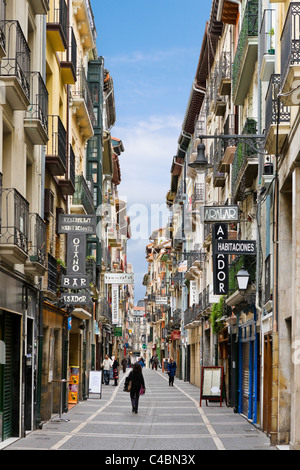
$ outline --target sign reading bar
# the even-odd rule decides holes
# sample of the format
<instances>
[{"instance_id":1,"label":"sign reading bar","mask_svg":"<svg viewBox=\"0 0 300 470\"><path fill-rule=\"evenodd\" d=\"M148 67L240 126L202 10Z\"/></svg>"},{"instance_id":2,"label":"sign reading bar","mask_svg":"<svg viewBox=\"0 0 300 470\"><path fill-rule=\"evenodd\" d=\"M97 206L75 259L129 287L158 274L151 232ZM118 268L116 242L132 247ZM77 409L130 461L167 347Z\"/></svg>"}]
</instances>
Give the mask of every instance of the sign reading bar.
<instances>
[{"instance_id":1,"label":"sign reading bar","mask_svg":"<svg viewBox=\"0 0 300 470\"><path fill-rule=\"evenodd\" d=\"M96 233L97 217L96 215L81 215L73 214L75 215L67 214L59 214L58 227L58 233L66 234L71 233L94 234Z\"/></svg>"},{"instance_id":2,"label":"sign reading bar","mask_svg":"<svg viewBox=\"0 0 300 470\"><path fill-rule=\"evenodd\" d=\"M133 284L134 282L134 274L132 273L106 273L104 279L105 284Z\"/></svg>"},{"instance_id":3,"label":"sign reading bar","mask_svg":"<svg viewBox=\"0 0 300 470\"><path fill-rule=\"evenodd\" d=\"M219 222L228 223L235 222L239 222L239 211L238 206L204 206L204 222L210 223Z\"/></svg>"},{"instance_id":4,"label":"sign reading bar","mask_svg":"<svg viewBox=\"0 0 300 470\"><path fill-rule=\"evenodd\" d=\"M215 245L215 250L216 254L227 254L236 255L240 254L247 255L256 255L256 241L242 240L229 240L223 239L225 240L216 240Z\"/></svg>"},{"instance_id":5,"label":"sign reading bar","mask_svg":"<svg viewBox=\"0 0 300 470\"><path fill-rule=\"evenodd\" d=\"M89 280L87 276L85 275L62 275L62 287L69 289L75 290L87 288L89 287Z\"/></svg>"}]
</instances>

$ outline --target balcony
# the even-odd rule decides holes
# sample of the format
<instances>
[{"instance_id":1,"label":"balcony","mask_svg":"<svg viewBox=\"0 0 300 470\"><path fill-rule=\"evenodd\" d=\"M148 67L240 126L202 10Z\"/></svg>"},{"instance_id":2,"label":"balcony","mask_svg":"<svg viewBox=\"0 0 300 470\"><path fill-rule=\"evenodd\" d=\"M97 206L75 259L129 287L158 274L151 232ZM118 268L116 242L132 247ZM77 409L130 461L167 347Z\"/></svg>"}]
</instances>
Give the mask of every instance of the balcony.
<instances>
[{"instance_id":1,"label":"balcony","mask_svg":"<svg viewBox=\"0 0 300 470\"><path fill-rule=\"evenodd\" d=\"M73 5L74 15L77 21L80 26L79 32L84 49L91 50L95 46L97 34L96 31L95 23L90 3L90 0L73 0Z\"/></svg>"},{"instance_id":2,"label":"balcony","mask_svg":"<svg viewBox=\"0 0 300 470\"><path fill-rule=\"evenodd\" d=\"M299 32L300 22L300 2L291 2L289 7L284 26L281 37L281 93L288 93L299 85L300 75L300 56L299 52L300 42L300 36ZM300 101L299 96L299 89L293 93L280 97L285 106L299 106Z\"/></svg>"},{"instance_id":3,"label":"balcony","mask_svg":"<svg viewBox=\"0 0 300 470\"><path fill-rule=\"evenodd\" d=\"M231 91L231 86L232 64L231 53L229 52L222 52L221 54L221 58L219 64L218 92L222 97L224 95L230 95Z\"/></svg>"},{"instance_id":4,"label":"balcony","mask_svg":"<svg viewBox=\"0 0 300 470\"><path fill-rule=\"evenodd\" d=\"M6 41L4 28L4 24L1 20L0 25L0 61L6 54ZM0 18L3 20L5 20L6 16L6 0L0 0Z\"/></svg>"},{"instance_id":5,"label":"balcony","mask_svg":"<svg viewBox=\"0 0 300 470\"><path fill-rule=\"evenodd\" d=\"M265 148L270 155L276 155L277 151L277 117L279 118L278 127L278 152L280 153L285 140L289 134L290 128L290 108L286 106L277 98L280 86L280 75L273 75L271 77L266 97L265 131L266 139ZM279 117L278 114L278 100L280 105L279 112Z\"/></svg>"},{"instance_id":6,"label":"balcony","mask_svg":"<svg viewBox=\"0 0 300 470\"><path fill-rule=\"evenodd\" d=\"M70 27L69 30L68 46L65 52L61 52L61 57L60 64L62 80L65 85L73 85L76 83L77 57L77 46L75 37L74 32L72 27Z\"/></svg>"},{"instance_id":7,"label":"balcony","mask_svg":"<svg viewBox=\"0 0 300 470\"><path fill-rule=\"evenodd\" d=\"M245 295L240 293L237 281L236 276L239 270L243 267L247 270L250 275L248 289L251 292L255 293L256 271L256 256L248 255L242 255L240 256L236 256L232 261L229 266L229 296L226 302L227 305L232 306L236 305L240 302L245 301ZM252 284L252 290L250 289Z\"/></svg>"},{"instance_id":8,"label":"balcony","mask_svg":"<svg viewBox=\"0 0 300 470\"><path fill-rule=\"evenodd\" d=\"M203 269L207 256L205 251L192 251L187 253L187 270L185 274L186 279L193 279L198 278L198 277Z\"/></svg>"},{"instance_id":9,"label":"balcony","mask_svg":"<svg viewBox=\"0 0 300 470\"><path fill-rule=\"evenodd\" d=\"M258 0L249 0L246 6L243 19L236 52L233 64L232 73L232 86L233 100L235 105L242 105L247 94L251 83L253 79L253 72L257 58L258 40Z\"/></svg>"},{"instance_id":10,"label":"balcony","mask_svg":"<svg viewBox=\"0 0 300 470\"><path fill-rule=\"evenodd\" d=\"M30 103L30 79L29 75L30 69L30 50L22 30L18 21L6 20L1 20L0 22L1 38L5 37L6 56L2 60L0 63L0 80L5 86L6 99L10 104L13 110L21 110L26 111Z\"/></svg>"},{"instance_id":11,"label":"balcony","mask_svg":"<svg viewBox=\"0 0 300 470\"><path fill-rule=\"evenodd\" d=\"M58 176L58 186L61 192L64 196L71 195L73 195L75 191L75 155L73 149L71 145L69 145L69 150L67 162L67 168L64 177Z\"/></svg>"},{"instance_id":12,"label":"balcony","mask_svg":"<svg viewBox=\"0 0 300 470\"><path fill-rule=\"evenodd\" d=\"M105 299L104 297L99 300L99 320L103 323L111 323L112 321L112 311L111 307L108 302L106 298Z\"/></svg>"},{"instance_id":13,"label":"balcony","mask_svg":"<svg viewBox=\"0 0 300 470\"><path fill-rule=\"evenodd\" d=\"M95 211L93 197L93 185L92 180L86 180L83 175L75 175L75 191L73 195L71 206L71 212L79 214L95 214Z\"/></svg>"},{"instance_id":14,"label":"balcony","mask_svg":"<svg viewBox=\"0 0 300 470\"><path fill-rule=\"evenodd\" d=\"M96 123L91 96L84 68L80 67L77 71L77 81L75 85L72 90L72 103L73 111L80 129L82 136L86 139L91 138L94 134L94 127Z\"/></svg>"},{"instance_id":15,"label":"balcony","mask_svg":"<svg viewBox=\"0 0 300 470\"><path fill-rule=\"evenodd\" d=\"M232 164L234 156L236 150L236 146L230 140L226 141L224 141L224 149L222 158L219 163L219 171L229 171L230 168L229 165ZM237 127L235 123L236 119L237 116L233 114L229 114L225 122L224 127L224 134L227 135L231 135L235 134L235 128Z\"/></svg>"},{"instance_id":16,"label":"balcony","mask_svg":"<svg viewBox=\"0 0 300 470\"><path fill-rule=\"evenodd\" d=\"M244 199L244 193L246 189L252 186L253 181L256 177L258 173L258 165L257 144L254 138L247 141L241 140L240 141L237 146L232 165L232 174L231 189L232 199L236 201ZM253 119L248 118L241 134L257 134L257 122Z\"/></svg>"},{"instance_id":17,"label":"balcony","mask_svg":"<svg viewBox=\"0 0 300 470\"><path fill-rule=\"evenodd\" d=\"M1 197L2 210L1 215L1 230L0 253L0 259L9 265L20 264L24 264L28 256L28 241L29 219L29 204L17 190L13 188L2 188Z\"/></svg>"},{"instance_id":18,"label":"balcony","mask_svg":"<svg viewBox=\"0 0 300 470\"><path fill-rule=\"evenodd\" d=\"M66 172L66 168L67 136L66 131L59 117L60 116L49 116L48 126L49 134L49 139L46 150L46 166L48 170L52 176L64 175Z\"/></svg>"},{"instance_id":19,"label":"balcony","mask_svg":"<svg viewBox=\"0 0 300 470\"><path fill-rule=\"evenodd\" d=\"M226 102L224 96L220 95L219 92L219 85L220 79L219 72L220 74L219 65L217 65L216 68L214 77L213 94L213 101L214 105L213 109L215 116L224 116L226 109Z\"/></svg>"},{"instance_id":20,"label":"balcony","mask_svg":"<svg viewBox=\"0 0 300 470\"><path fill-rule=\"evenodd\" d=\"M274 72L275 64L275 43L274 38L275 16L275 10L270 9L266 9L264 12L261 25L259 38L260 44L260 55L259 60L260 76L261 80L269 82L271 76Z\"/></svg>"},{"instance_id":21,"label":"balcony","mask_svg":"<svg viewBox=\"0 0 300 470\"><path fill-rule=\"evenodd\" d=\"M46 229L46 224L42 218L36 213L30 213L29 216L29 250L28 252L29 258L26 262L25 267L25 273L34 276L43 276L47 269L46 246L47 240Z\"/></svg>"},{"instance_id":22,"label":"balcony","mask_svg":"<svg viewBox=\"0 0 300 470\"><path fill-rule=\"evenodd\" d=\"M198 313L198 308L194 306L187 308L184 312L184 321L183 319L185 329L192 329L197 327L200 323L200 321L198 317L199 311Z\"/></svg>"},{"instance_id":23,"label":"balcony","mask_svg":"<svg viewBox=\"0 0 300 470\"><path fill-rule=\"evenodd\" d=\"M34 145L46 145L48 138L48 93L43 80L39 72L30 72L30 94L31 92L30 104L25 114L24 123L24 129L30 139Z\"/></svg>"},{"instance_id":24,"label":"balcony","mask_svg":"<svg viewBox=\"0 0 300 470\"><path fill-rule=\"evenodd\" d=\"M214 156L213 177L213 183L215 187L223 187L225 183L226 177L226 175L224 171L220 171L220 168L224 169L224 165L219 164L221 163L223 159L224 149L224 142L221 140L216 141Z\"/></svg>"},{"instance_id":25,"label":"balcony","mask_svg":"<svg viewBox=\"0 0 300 470\"><path fill-rule=\"evenodd\" d=\"M67 49L68 45L68 36L67 32L68 16L68 8L65 0L50 0L50 8L47 17L47 38L50 42L55 52L63 52Z\"/></svg>"},{"instance_id":26,"label":"balcony","mask_svg":"<svg viewBox=\"0 0 300 470\"><path fill-rule=\"evenodd\" d=\"M32 8L35 15L45 15L48 13L49 9L49 0L29 0L29 2Z\"/></svg>"},{"instance_id":27,"label":"balcony","mask_svg":"<svg viewBox=\"0 0 300 470\"><path fill-rule=\"evenodd\" d=\"M194 190L192 198L192 203L194 209L198 204L204 204L205 198L205 188L204 183L195 183L194 188Z\"/></svg>"}]
</instances>

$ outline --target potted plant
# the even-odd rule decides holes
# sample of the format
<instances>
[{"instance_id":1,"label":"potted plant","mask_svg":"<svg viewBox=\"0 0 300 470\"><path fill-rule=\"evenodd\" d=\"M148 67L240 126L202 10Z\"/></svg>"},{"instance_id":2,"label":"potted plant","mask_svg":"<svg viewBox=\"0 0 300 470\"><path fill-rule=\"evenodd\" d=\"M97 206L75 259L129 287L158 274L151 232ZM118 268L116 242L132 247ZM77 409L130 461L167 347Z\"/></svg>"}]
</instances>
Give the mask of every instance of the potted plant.
<instances>
[{"instance_id":1,"label":"potted plant","mask_svg":"<svg viewBox=\"0 0 300 470\"><path fill-rule=\"evenodd\" d=\"M272 55L276 54L275 53L275 49L273 45L274 28L271 28L269 32L268 33L270 37L270 48L268 49L268 53Z\"/></svg>"}]
</instances>

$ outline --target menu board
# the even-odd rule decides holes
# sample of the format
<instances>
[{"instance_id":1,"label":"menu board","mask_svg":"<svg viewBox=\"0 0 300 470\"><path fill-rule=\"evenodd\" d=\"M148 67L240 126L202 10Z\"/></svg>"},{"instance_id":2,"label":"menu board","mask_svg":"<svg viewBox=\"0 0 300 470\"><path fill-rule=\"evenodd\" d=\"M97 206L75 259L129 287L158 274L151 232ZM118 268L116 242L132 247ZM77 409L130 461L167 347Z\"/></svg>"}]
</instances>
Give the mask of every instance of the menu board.
<instances>
[{"instance_id":1,"label":"menu board","mask_svg":"<svg viewBox=\"0 0 300 470\"><path fill-rule=\"evenodd\" d=\"M92 394L100 394L100 398L101 398L102 392L102 371L90 371L89 376L89 393Z\"/></svg>"},{"instance_id":2,"label":"menu board","mask_svg":"<svg viewBox=\"0 0 300 470\"><path fill-rule=\"evenodd\" d=\"M202 370L201 384L200 395L200 407L202 399L215 401L220 399L220 404L222 404L223 389L224 376L223 378L223 367L203 367Z\"/></svg>"}]
</instances>

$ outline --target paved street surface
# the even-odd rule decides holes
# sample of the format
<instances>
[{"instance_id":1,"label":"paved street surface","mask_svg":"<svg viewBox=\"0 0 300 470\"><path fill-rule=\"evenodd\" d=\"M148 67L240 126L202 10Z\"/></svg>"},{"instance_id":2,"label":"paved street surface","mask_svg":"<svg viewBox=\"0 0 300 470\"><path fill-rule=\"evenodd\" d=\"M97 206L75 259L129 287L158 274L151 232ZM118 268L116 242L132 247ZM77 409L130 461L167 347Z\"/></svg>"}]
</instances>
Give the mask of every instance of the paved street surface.
<instances>
[{"instance_id":1,"label":"paved street surface","mask_svg":"<svg viewBox=\"0 0 300 470\"><path fill-rule=\"evenodd\" d=\"M97 394L71 409L67 414L62 415L70 421L64 422L50 421L44 424L43 429L29 433L26 438L17 440L7 446L8 443L2 443L6 450L103 450L118 451L118 455L122 455L122 451L146 450L150 451L211 450L276 450L270 444L268 437L245 419L223 403L221 408L219 403L210 403L206 406L205 400L199 408L199 388L175 378L174 387L168 386L168 376L160 371L143 369L146 385L146 394L140 398L138 414L132 413L129 394L122 391L126 373L120 372L120 382L118 387L104 385L101 400Z\"/></svg>"}]
</instances>

